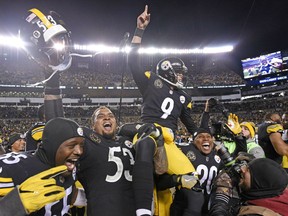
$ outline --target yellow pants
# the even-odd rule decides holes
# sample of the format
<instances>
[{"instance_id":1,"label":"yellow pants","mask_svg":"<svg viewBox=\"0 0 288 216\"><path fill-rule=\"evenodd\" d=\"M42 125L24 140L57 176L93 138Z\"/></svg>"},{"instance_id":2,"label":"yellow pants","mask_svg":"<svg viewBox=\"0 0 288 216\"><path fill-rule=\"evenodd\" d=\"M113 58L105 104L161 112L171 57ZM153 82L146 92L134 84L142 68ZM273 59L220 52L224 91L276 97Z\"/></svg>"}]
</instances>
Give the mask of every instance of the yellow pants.
<instances>
[{"instance_id":1,"label":"yellow pants","mask_svg":"<svg viewBox=\"0 0 288 216\"><path fill-rule=\"evenodd\" d=\"M171 129L165 127L161 127L162 129L163 136L164 140L164 144L167 156L168 164L168 174L175 174L177 175L190 173L195 171L194 167L190 161L186 156L176 145L174 141L174 135Z\"/></svg>"},{"instance_id":2,"label":"yellow pants","mask_svg":"<svg viewBox=\"0 0 288 216\"><path fill-rule=\"evenodd\" d=\"M154 216L170 216L170 205L171 205L173 200L172 197L172 193L169 188L163 191L156 191L156 187L154 190Z\"/></svg>"},{"instance_id":3,"label":"yellow pants","mask_svg":"<svg viewBox=\"0 0 288 216\"><path fill-rule=\"evenodd\" d=\"M287 156L283 156L282 161L282 167L286 169L288 169L288 157Z\"/></svg>"},{"instance_id":4,"label":"yellow pants","mask_svg":"<svg viewBox=\"0 0 288 216\"><path fill-rule=\"evenodd\" d=\"M160 126L161 125L155 124L156 126L161 127L163 135L164 141L164 145L167 157L168 163L168 169L167 173L170 174L174 174L178 175L190 173L195 171L194 167L190 161L186 156L176 145L174 141L174 135L173 131L169 128ZM173 200L172 198L172 194L170 190L171 189L169 189L162 191L158 191L154 190L154 204L155 206L154 211L154 215L161 216L169 216L170 214L170 204L171 206Z\"/></svg>"}]
</instances>

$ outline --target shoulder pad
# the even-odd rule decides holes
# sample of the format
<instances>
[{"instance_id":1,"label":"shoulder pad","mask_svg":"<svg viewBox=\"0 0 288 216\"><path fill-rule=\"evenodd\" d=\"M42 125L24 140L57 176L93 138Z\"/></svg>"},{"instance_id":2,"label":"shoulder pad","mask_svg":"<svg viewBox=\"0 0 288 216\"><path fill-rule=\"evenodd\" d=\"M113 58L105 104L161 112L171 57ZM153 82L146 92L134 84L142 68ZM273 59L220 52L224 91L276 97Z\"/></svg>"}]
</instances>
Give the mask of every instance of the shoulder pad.
<instances>
[{"instance_id":1,"label":"shoulder pad","mask_svg":"<svg viewBox=\"0 0 288 216\"><path fill-rule=\"evenodd\" d=\"M32 138L36 141L41 141L42 139L43 132L45 125L44 123L36 123L33 128L32 127L31 134Z\"/></svg>"},{"instance_id":2,"label":"shoulder pad","mask_svg":"<svg viewBox=\"0 0 288 216\"><path fill-rule=\"evenodd\" d=\"M268 134L277 132L282 133L283 131L283 126L280 124L271 124L273 125L269 125L266 130L267 130L267 132Z\"/></svg>"}]
</instances>

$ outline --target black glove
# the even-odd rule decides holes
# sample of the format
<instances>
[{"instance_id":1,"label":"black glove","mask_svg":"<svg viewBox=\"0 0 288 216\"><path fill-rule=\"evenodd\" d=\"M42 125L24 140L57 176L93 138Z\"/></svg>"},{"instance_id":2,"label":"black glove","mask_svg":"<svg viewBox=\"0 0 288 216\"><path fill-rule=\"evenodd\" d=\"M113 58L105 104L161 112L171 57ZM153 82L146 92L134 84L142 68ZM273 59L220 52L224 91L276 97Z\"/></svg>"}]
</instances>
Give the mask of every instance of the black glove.
<instances>
[{"instance_id":1,"label":"black glove","mask_svg":"<svg viewBox=\"0 0 288 216\"><path fill-rule=\"evenodd\" d=\"M151 123L146 123L142 125L138 128L138 139L142 138L146 136L151 136L156 139L158 139L162 133L161 134L161 129L160 127L156 127L155 124Z\"/></svg>"},{"instance_id":2,"label":"black glove","mask_svg":"<svg viewBox=\"0 0 288 216\"><path fill-rule=\"evenodd\" d=\"M208 103L209 109L211 109L216 106L219 102L218 100L214 98L210 98L209 100L208 98Z\"/></svg>"},{"instance_id":3,"label":"black glove","mask_svg":"<svg viewBox=\"0 0 288 216\"><path fill-rule=\"evenodd\" d=\"M133 139L136 134L137 134L139 126L140 128L142 124L140 123L127 123L122 125L121 125L118 130L117 135L120 136L125 136L130 138Z\"/></svg>"}]
</instances>

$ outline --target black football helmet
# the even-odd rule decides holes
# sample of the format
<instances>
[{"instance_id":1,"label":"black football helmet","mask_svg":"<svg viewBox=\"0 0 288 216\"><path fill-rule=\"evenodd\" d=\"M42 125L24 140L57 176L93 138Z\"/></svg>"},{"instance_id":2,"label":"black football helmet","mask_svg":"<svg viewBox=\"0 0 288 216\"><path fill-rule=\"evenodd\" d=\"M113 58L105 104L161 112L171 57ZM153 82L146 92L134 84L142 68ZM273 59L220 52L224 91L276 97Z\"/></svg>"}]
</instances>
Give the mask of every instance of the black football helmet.
<instances>
[{"instance_id":1,"label":"black football helmet","mask_svg":"<svg viewBox=\"0 0 288 216\"><path fill-rule=\"evenodd\" d=\"M66 28L64 23L56 12L52 11L46 14L46 15L39 10L35 8L28 10L29 13L25 20L21 30L20 31L20 37L24 40L25 46L25 50L30 58L35 61L48 71L63 71L67 69L71 66L72 58L70 54L72 42L70 35L70 33Z\"/></svg>"},{"instance_id":2,"label":"black football helmet","mask_svg":"<svg viewBox=\"0 0 288 216\"><path fill-rule=\"evenodd\" d=\"M185 74L186 74L188 70L184 63L181 59L175 57L171 57L169 58L165 58L159 61L156 67L156 74L162 79L171 85L172 85L178 88L183 88L184 86L183 78ZM181 74L183 75L180 79L179 74Z\"/></svg>"}]
</instances>

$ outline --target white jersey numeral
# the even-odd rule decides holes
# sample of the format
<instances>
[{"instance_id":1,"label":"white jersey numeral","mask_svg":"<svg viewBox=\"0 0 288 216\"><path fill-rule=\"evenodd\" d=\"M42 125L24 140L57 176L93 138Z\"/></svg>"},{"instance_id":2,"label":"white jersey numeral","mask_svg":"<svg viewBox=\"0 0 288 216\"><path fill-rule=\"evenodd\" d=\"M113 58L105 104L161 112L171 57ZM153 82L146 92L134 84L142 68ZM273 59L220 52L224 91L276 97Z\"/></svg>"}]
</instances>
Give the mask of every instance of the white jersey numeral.
<instances>
[{"instance_id":1,"label":"white jersey numeral","mask_svg":"<svg viewBox=\"0 0 288 216\"><path fill-rule=\"evenodd\" d=\"M22 154L15 153L11 152L11 153L6 154L0 157L0 161L1 160L4 162L2 163L9 164L14 164L18 163L21 159L21 158L26 159L27 157L26 155Z\"/></svg>"},{"instance_id":2,"label":"white jersey numeral","mask_svg":"<svg viewBox=\"0 0 288 216\"><path fill-rule=\"evenodd\" d=\"M166 119L170 114L171 116L171 113L174 107L174 100L171 98L167 97L167 99L166 97L162 103L161 107L161 111L162 110L164 114L160 117L163 119Z\"/></svg>"},{"instance_id":3,"label":"white jersey numeral","mask_svg":"<svg viewBox=\"0 0 288 216\"><path fill-rule=\"evenodd\" d=\"M207 181L206 186L206 190L209 195L211 192L211 185L214 178L216 177L218 170L216 166L211 166L209 170L206 165L203 164L201 164L197 166L197 173L202 176L200 180L200 184L201 184L206 181Z\"/></svg>"},{"instance_id":4,"label":"white jersey numeral","mask_svg":"<svg viewBox=\"0 0 288 216\"><path fill-rule=\"evenodd\" d=\"M125 179L129 180L127 181L132 181L132 176L129 171L130 170L124 170L124 167L121 158L117 156L115 156L115 152L121 152L121 147L119 146L120 147L115 147L109 148L109 153L108 160L109 162L113 162L116 164L117 168L117 170L114 175L107 175L106 177L106 181L109 182L115 182L119 180L124 172ZM133 165L135 161L134 162L134 158L130 150L125 148L123 148L122 151L123 151L123 155L126 156L128 155L130 159L130 164Z\"/></svg>"}]
</instances>

